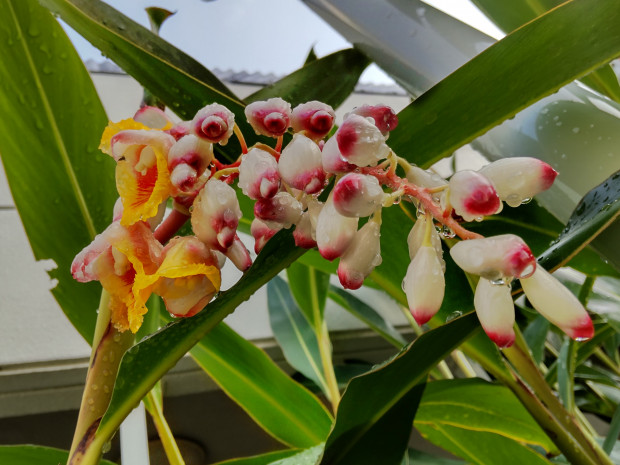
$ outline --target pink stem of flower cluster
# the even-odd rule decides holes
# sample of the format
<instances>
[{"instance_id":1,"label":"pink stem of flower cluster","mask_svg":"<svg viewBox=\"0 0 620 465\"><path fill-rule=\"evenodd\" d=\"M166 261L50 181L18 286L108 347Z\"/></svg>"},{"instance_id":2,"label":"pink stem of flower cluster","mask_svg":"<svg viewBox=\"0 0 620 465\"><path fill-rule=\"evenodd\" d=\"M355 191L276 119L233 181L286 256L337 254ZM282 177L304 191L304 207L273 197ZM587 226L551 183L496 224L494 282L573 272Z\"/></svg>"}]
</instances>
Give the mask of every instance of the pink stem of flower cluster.
<instances>
[{"instance_id":1,"label":"pink stem of flower cluster","mask_svg":"<svg viewBox=\"0 0 620 465\"><path fill-rule=\"evenodd\" d=\"M448 227L457 235L462 239L473 239L482 238L483 236L468 230L462 226L453 218L449 215L446 216L441 208L433 199L432 195L427 188L422 188L410 183L405 179L398 177L392 169L385 170L377 167L362 170L364 173L376 177L380 183L388 186L394 191L402 190L404 194L415 198L421 203L425 210L431 214L438 222Z\"/></svg>"},{"instance_id":2,"label":"pink stem of flower cluster","mask_svg":"<svg viewBox=\"0 0 620 465\"><path fill-rule=\"evenodd\" d=\"M154 237L162 244L167 243L190 218L189 216L175 209L174 209L157 228L154 233Z\"/></svg>"}]
</instances>

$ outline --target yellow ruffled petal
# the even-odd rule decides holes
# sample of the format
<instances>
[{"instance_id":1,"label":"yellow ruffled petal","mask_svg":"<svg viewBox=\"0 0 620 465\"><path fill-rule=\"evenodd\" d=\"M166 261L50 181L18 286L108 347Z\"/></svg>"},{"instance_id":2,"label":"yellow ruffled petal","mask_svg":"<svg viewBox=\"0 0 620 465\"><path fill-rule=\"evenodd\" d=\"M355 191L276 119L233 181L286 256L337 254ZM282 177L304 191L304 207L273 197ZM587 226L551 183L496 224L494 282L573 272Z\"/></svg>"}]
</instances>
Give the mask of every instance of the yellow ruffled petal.
<instances>
[{"instance_id":1,"label":"yellow ruffled petal","mask_svg":"<svg viewBox=\"0 0 620 465\"><path fill-rule=\"evenodd\" d=\"M111 148L111 141L112 137L116 135L119 131L130 129L150 129L149 127L132 119L133 118L128 118L115 123L113 122L109 122L102 135L102 136L99 148L101 151L109 155L112 155Z\"/></svg>"}]
</instances>

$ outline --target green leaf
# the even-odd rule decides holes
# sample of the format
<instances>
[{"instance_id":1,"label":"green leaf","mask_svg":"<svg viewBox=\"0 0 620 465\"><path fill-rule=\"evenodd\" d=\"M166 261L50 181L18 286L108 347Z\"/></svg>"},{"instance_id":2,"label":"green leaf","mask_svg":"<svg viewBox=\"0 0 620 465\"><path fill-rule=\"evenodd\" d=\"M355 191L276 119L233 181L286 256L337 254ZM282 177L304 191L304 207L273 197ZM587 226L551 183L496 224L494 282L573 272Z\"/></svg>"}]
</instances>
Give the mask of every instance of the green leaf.
<instances>
[{"instance_id":1,"label":"green leaf","mask_svg":"<svg viewBox=\"0 0 620 465\"><path fill-rule=\"evenodd\" d=\"M0 463L8 465L48 465L64 463L68 460L68 451L47 447L28 445L4 445L0 447ZM106 460L101 460L101 465L114 465L114 463Z\"/></svg>"},{"instance_id":2,"label":"green leaf","mask_svg":"<svg viewBox=\"0 0 620 465\"><path fill-rule=\"evenodd\" d=\"M94 439L86 453L88 458L97 457L100 449L112 436L122 421L132 409L161 377L184 355L224 318L280 271L305 252L296 248L290 231L282 231L272 238L265 247L264 252L257 257L253 265L233 287L219 295L217 299L209 304L206 309L193 317L179 320L137 344L127 351L121 363L110 405L100 424Z\"/></svg>"},{"instance_id":3,"label":"green leaf","mask_svg":"<svg viewBox=\"0 0 620 465\"><path fill-rule=\"evenodd\" d=\"M300 263L293 263L287 270L287 277L290 290L300 308L310 324L315 329L320 327L323 320L323 316L329 285L329 275L318 270Z\"/></svg>"},{"instance_id":4,"label":"green leaf","mask_svg":"<svg viewBox=\"0 0 620 465\"><path fill-rule=\"evenodd\" d=\"M305 60L304 65L306 65L318 59L318 56L317 56L313 46L312 46L307 55Z\"/></svg>"},{"instance_id":5,"label":"green leaf","mask_svg":"<svg viewBox=\"0 0 620 465\"><path fill-rule=\"evenodd\" d=\"M616 409L612 418L610 425L609 431L604 441L603 446L603 450L609 455L613 449L613 447L617 441L618 436L620 433L620 403Z\"/></svg>"},{"instance_id":6,"label":"green leaf","mask_svg":"<svg viewBox=\"0 0 620 465\"><path fill-rule=\"evenodd\" d=\"M507 465L549 465L549 461L532 449L522 444L495 433L468 430L446 424L428 426L418 428L423 436L427 439L452 453L465 459L470 463L478 465L498 464Z\"/></svg>"},{"instance_id":7,"label":"green leaf","mask_svg":"<svg viewBox=\"0 0 620 465\"><path fill-rule=\"evenodd\" d=\"M318 444L318 445L294 455L280 460L275 461L270 463L270 465L315 465L323 450L325 444Z\"/></svg>"},{"instance_id":8,"label":"green leaf","mask_svg":"<svg viewBox=\"0 0 620 465\"><path fill-rule=\"evenodd\" d=\"M276 451L250 457L232 459L219 462L214 465L267 465L271 464L275 461L292 456L299 453L299 451L294 449L290 449L288 450Z\"/></svg>"},{"instance_id":9,"label":"green leaf","mask_svg":"<svg viewBox=\"0 0 620 465\"><path fill-rule=\"evenodd\" d=\"M88 74L65 33L49 12L33 1L0 0L0 8L3 12L0 31L0 53L3 65L0 69L0 108L7 117L0 118L0 152L14 200L34 253L36 260L53 259L57 268L48 274L59 283L51 292L71 322L87 341L92 340L101 286L95 283L80 284L70 276L70 266L74 256L107 226L116 197L113 159L97 151L102 132L107 123L107 118Z\"/></svg>"},{"instance_id":10,"label":"green leaf","mask_svg":"<svg viewBox=\"0 0 620 465\"><path fill-rule=\"evenodd\" d=\"M620 20L620 3L594 0L575 0L564 4L515 31L474 58L417 99L399 114L400 124L390 135L390 145L394 152L420 165L427 166L449 154L534 102L614 58L620 54L620 30L616 26Z\"/></svg>"},{"instance_id":11,"label":"green leaf","mask_svg":"<svg viewBox=\"0 0 620 465\"><path fill-rule=\"evenodd\" d=\"M620 215L620 170L605 181L588 192L577 205L564 229L556 241L537 260L548 269L557 267L566 263L588 244Z\"/></svg>"},{"instance_id":12,"label":"green leaf","mask_svg":"<svg viewBox=\"0 0 620 465\"><path fill-rule=\"evenodd\" d=\"M420 451L412 449L408 449L408 457L411 463L415 465L465 465L465 462L459 460L455 460L442 458Z\"/></svg>"},{"instance_id":13,"label":"green leaf","mask_svg":"<svg viewBox=\"0 0 620 465\"><path fill-rule=\"evenodd\" d=\"M292 447L301 448L309 447L325 440L333 420L321 402L312 394L285 374L264 352L236 333L223 323L221 323L208 333L190 352L193 358L226 393L239 405L269 434L278 440Z\"/></svg>"},{"instance_id":14,"label":"green leaf","mask_svg":"<svg viewBox=\"0 0 620 465\"><path fill-rule=\"evenodd\" d=\"M406 344L405 340L389 321L384 318L374 309L351 293L334 286L330 286L329 297L353 315L365 323L372 329L393 345L399 348Z\"/></svg>"},{"instance_id":15,"label":"green leaf","mask_svg":"<svg viewBox=\"0 0 620 465\"><path fill-rule=\"evenodd\" d=\"M442 427L445 425L474 432L490 432L517 441L542 447L548 452L556 449L553 443L510 390L504 386L490 383L480 379L472 378L429 382L415 417L415 426L422 431L428 428Z\"/></svg>"},{"instance_id":16,"label":"green leaf","mask_svg":"<svg viewBox=\"0 0 620 465\"><path fill-rule=\"evenodd\" d=\"M290 365L316 384L323 392L328 393L328 386L322 370L322 363L316 334L312 326L296 303L286 282L278 277L274 277L268 284L267 289L270 324L276 339L281 348L286 359Z\"/></svg>"},{"instance_id":17,"label":"green leaf","mask_svg":"<svg viewBox=\"0 0 620 465\"><path fill-rule=\"evenodd\" d=\"M576 343L571 339L565 336L560 352L558 360L558 392L561 400L567 411L572 412L575 406L574 391L574 379L576 360Z\"/></svg>"},{"instance_id":18,"label":"green leaf","mask_svg":"<svg viewBox=\"0 0 620 465\"><path fill-rule=\"evenodd\" d=\"M366 374L352 379L347 388L340 402L335 423L331 433L327 440L321 465L370 464L399 465L406 450L412 423L424 386L428 372L449 353L479 330L476 317L471 314L454 320L442 326L424 333L409 345L406 349L390 360Z\"/></svg>"},{"instance_id":19,"label":"green leaf","mask_svg":"<svg viewBox=\"0 0 620 465\"><path fill-rule=\"evenodd\" d=\"M532 357L538 365L542 362L544 355L544 350L546 338L550 327L549 321L539 315L527 326L523 332L523 335L526 342L532 353Z\"/></svg>"},{"instance_id":20,"label":"green leaf","mask_svg":"<svg viewBox=\"0 0 620 465\"><path fill-rule=\"evenodd\" d=\"M159 34L160 29L162 25L168 18L172 16L176 13L163 8L157 7L146 7L145 10L148 16L151 27L151 29L155 34Z\"/></svg>"}]
</instances>

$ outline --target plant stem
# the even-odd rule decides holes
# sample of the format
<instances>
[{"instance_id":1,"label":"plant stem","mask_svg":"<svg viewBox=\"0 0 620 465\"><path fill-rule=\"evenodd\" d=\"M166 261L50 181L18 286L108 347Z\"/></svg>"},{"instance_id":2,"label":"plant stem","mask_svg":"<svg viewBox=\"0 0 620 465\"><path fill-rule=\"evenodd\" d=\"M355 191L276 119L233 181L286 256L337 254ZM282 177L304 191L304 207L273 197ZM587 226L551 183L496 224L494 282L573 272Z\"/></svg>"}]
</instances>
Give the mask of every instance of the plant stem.
<instances>
[{"instance_id":1,"label":"plant stem","mask_svg":"<svg viewBox=\"0 0 620 465\"><path fill-rule=\"evenodd\" d=\"M152 419L165 452L168 461L170 465L186 465L171 430L165 418L163 411L163 406L161 400L161 392L158 383L147 395L144 400L144 404Z\"/></svg>"},{"instance_id":2,"label":"plant stem","mask_svg":"<svg viewBox=\"0 0 620 465\"><path fill-rule=\"evenodd\" d=\"M465 376L471 378L477 377L477 375L469 362L461 350L456 350L452 352L451 356L457 365Z\"/></svg>"},{"instance_id":3,"label":"plant stem","mask_svg":"<svg viewBox=\"0 0 620 465\"><path fill-rule=\"evenodd\" d=\"M332 361L332 349L326 324L324 320L318 320L317 323L320 327L315 328L323 370L327 385L327 391L328 399L331 404L333 413L336 414L340 398L340 393Z\"/></svg>"}]
</instances>

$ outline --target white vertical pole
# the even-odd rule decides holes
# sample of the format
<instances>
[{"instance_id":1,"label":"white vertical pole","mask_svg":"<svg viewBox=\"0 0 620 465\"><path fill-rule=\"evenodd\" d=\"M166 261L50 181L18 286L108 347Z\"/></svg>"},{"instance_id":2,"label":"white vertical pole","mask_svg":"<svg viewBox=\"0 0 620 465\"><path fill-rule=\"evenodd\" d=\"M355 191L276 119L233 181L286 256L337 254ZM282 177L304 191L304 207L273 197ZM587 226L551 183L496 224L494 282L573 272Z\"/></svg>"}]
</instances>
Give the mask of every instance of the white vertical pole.
<instances>
[{"instance_id":1,"label":"white vertical pole","mask_svg":"<svg viewBox=\"0 0 620 465\"><path fill-rule=\"evenodd\" d=\"M120 426L120 437L121 459L123 464L132 465L149 465L148 441L146 425L146 417L144 405L142 401L127 417Z\"/></svg>"}]
</instances>

